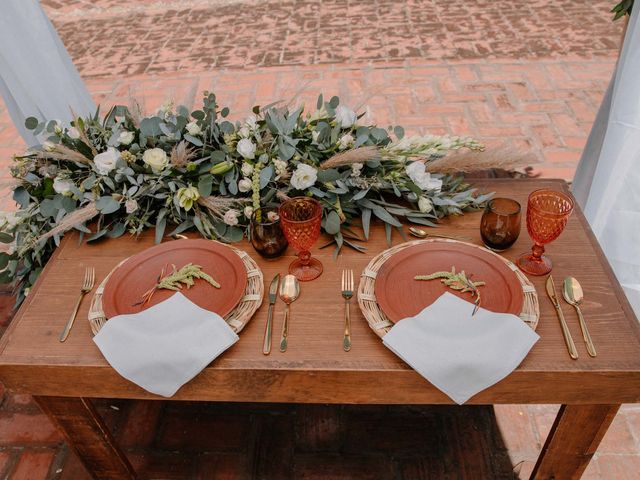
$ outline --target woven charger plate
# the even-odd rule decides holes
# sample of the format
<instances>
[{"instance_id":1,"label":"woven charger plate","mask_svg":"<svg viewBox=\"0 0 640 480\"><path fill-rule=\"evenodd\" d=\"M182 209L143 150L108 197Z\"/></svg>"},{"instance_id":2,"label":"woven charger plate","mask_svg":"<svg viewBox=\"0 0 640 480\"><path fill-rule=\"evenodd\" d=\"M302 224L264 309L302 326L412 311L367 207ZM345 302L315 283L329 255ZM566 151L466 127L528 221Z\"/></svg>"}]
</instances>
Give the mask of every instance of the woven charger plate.
<instances>
[{"instance_id":1,"label":"woven charger plate","mask_svg":"<svg viewBox=\"0 0 640 480\"><path fill-rule=\"evenodd\" d=\"M235 333L239 333L249 321L260 306L262 302L264 291L263 275L260 269L253 259L245 252L228 245L224 245L233 250L240 258L243 262L247 275L247 282L243 297L240 302L223 318ZM98 287L93 297L89 311L88 318L92 331L94 335L98 333L108 320L104 313L102 305L102 298L105 286L110 277L127 259L125 259L116 266L105 278Z\"/></svg>"},{"instance_id":2,"label":"woven charger plate","mask_svg":"<svg viewBox=\"0 0 640 480\"><path fill-rule=\"evenodd\" d=\"M407 248L425 243L440 242L457 244L461 243L494 255L496 259L506 264L515 274L522 288L524 299L522 311L518 316L529 326L535 330L537 326L539 317L539 307L537 294L534 286L522 272L518 269L516 265L497 254L479 246L448 239L432 239L428 240L420 240L404 243L386 250L374 257L361 274L361 279L359 283L357 297L360 308L370 327L378 336L383 337L395 324L387 317L378 304L375 293L376 279L379 271L385 262L395 254Z\"/></svg>"}]
</instances>

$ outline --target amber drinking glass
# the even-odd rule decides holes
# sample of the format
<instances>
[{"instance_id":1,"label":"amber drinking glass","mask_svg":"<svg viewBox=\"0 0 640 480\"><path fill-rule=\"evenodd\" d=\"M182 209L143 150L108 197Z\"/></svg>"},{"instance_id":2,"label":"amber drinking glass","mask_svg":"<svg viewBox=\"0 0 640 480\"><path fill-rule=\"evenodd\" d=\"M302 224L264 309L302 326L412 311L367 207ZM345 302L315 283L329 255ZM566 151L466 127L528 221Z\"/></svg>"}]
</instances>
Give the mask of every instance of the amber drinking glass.
<instances>
[{"instance_id":1,"label":"amber drinking glass","mask_svg":"<svg viewBox=\"0 0 640 480\"><path fill-rule=\"evenodd\" d=\"M531 253L525 253L518 258L517 265L525 272L532 275L544 275L552 271L552 261L544 255L544 245L556 239L562 232L574 207L574 203L570 197L560 192L547 189L541 189L533 192L529 195L526 217L526 223L528 232L534 242Z\"/></svg>"},{"instance_id":2,"label":"amber drinking glass","mask_svg":"<svg viewBox=\"0 0 640 480\"><path fill-rule=\"evenodd\" d=\"M488 202L481 220L480 231L483 242L490 249L494 251L504 251L513 245L519 236L521 225L521 206L517 201L506 198L494 198Z\"/></svg>"},{"instance_id":3,"label":"amber drinking glass","mask_svg":"<svg viewBox=\"0 0 640 480\"><path fill-rule=\"evenodd\" d=\"M316 278L323 272L323 267L320 261L311 257L310 249L319 237L322 217L322 207L317 200L307 197L295 197L283 203L279 208L279 212L282 228L290 245L298 251L298 258L291 263L288 271L301 281L308 281Z\"/></svg>"},{"instance_id":4,"label":"amber drinking glass","mask_svg":"<svg viewBox=\"0 0 640 480\"><path fill-rule=\"evenodd\" d=\"M266 258L275 258L283 254L289 244L282 230L277 208L273 207L264 207L258 209L253 212L250 223L250 240L255 250L262 256Z\"/></svg>"}]
</instances>

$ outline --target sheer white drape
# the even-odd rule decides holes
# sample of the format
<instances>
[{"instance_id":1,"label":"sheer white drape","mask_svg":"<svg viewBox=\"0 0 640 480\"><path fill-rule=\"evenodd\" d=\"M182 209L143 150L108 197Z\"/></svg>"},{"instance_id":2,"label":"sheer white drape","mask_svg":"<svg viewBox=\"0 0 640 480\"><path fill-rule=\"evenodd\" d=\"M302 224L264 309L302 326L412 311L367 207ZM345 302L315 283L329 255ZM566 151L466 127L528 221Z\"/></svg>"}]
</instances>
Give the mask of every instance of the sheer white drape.
<instances>
[{"instance_id":1,"label":"sheer white drape","mask_svg":"<svg viewBox=\"0 0 640 480\"><path fill-rule=\"evenodd\" d=\"M0 91L13 122L28 145L34 145L40 143L24 125L25 117L34 116L42 120L50 120L57 119L68 123L72 118L70 108L79 115L87 116L95 112L95 105L54 27L49 20L37 0L0 0Z\"/></svg>"},{"instance_id":2,"label":"sheer white drape","mask_svg":"<svg viewBox=\"0 0 640 480\"><path fill-rule=\"evenodd\" d=\"M638 317L640 317L640 3L632 13L615 73L597 117L577 171L572 188L588 220Z\"/></svg>"}]
</instances>

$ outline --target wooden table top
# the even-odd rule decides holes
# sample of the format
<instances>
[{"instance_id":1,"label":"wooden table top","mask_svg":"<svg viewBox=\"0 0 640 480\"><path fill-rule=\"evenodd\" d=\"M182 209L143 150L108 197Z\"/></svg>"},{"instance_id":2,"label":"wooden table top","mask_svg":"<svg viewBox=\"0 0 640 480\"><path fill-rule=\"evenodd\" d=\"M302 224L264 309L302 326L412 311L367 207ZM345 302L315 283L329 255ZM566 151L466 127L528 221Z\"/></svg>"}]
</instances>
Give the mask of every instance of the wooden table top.
<instances>
[{"instance_id":1,"label":"wooden table top","mask_svg":"<svg viewBox=\"0 0 640 480\"><path fill-rule=\"evenodd\" d=\"M332 259L333 247L312 252L324 264L324 272L318 280L302 284L301 296L292 306L288 352L281 354L277 347L285 304L277 301L274 319L274 348L268 357L261 353L267 310L266 300L240 335L239 341L178 392L172 399L197 400L338 403L451 403L450 399L394 356L368 326L354 300L351 307L353 348L349 353L342 350L343 302L339 292L341 269L348 267L359 273L374 255L387 248L383 227L377 224L373 230L364 255L345 248L337 260ZM548 403L583 404L640 402L640 330L635 317L581 212L577 208L560 238L546 247L554 263L553 274L558 283L569 274L579 279L585 292L583 311L599 356L588 357L574 309L565 303L561 304L581 358L576 361L569 358L554 309L544 293L544 277L530 277L538 290L541 312L538 330L541 338L518 368L504 380L473 397L469 403ZM87 316L90 302L88 296L83 302L71 334L64 344L57 339L70 313L80 285L85 266L95 266L98 282L121 260L153 245L153 231L137 239L126 237L95 244L79 244L77 234L67 235L0 342L0 379L13 390L39 395L121 398L157 398L119 376L105 360L93 342ZM519 200L525 210L527 196L533 189L545 187L568 190L565 183L558 180L477 180L477 186ZM479 233L480 211L445 220L440 232L472 237L474 244L481 244ZM271 262L260 258L247 242L236 244L255 258L264 273L265 291L275 273L285 274L293 252ZM522 234L516 244L503 255L512 260L531 247L523 216ZM394 232L394 245L403 240Z\"/></svg>"}]
</instances>

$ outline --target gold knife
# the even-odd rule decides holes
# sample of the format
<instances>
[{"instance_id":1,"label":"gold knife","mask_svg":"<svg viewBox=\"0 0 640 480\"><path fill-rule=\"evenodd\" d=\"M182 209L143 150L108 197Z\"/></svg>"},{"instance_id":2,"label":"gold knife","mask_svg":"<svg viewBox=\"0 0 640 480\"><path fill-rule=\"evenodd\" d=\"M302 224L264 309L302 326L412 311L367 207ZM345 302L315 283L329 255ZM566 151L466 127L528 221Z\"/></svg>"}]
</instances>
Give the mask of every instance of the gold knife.
<instances>
[{"instance_id":1,"label":"gold knife","mask_svg":"<svg viewBox=\"0 0 640 480\"><path fill-rule=\"evenodd\" d=\"M272 280L269 289L268 297L269 299L269 304L267 321L265 329L264 341L263 346L263 354L267 355L270 354L271 348L273 314L274 306L276 302L279 283L280 278L280 274L276 274L276 275Z\"/></svg>"},{"instance_id":2,"label":"gold knife","mask_svg":"<svg viewBox=\"0 0 640 480\"><path fill-rule=\"evenodd\" d=\"M556 292L555 285L552 275L549 275L546 282L546 290L547 294L555 308L558 316L565 341L570 355L572 359L578 359L578 354L575 345L561 309Z\"/></svg>"}]
</instances>

